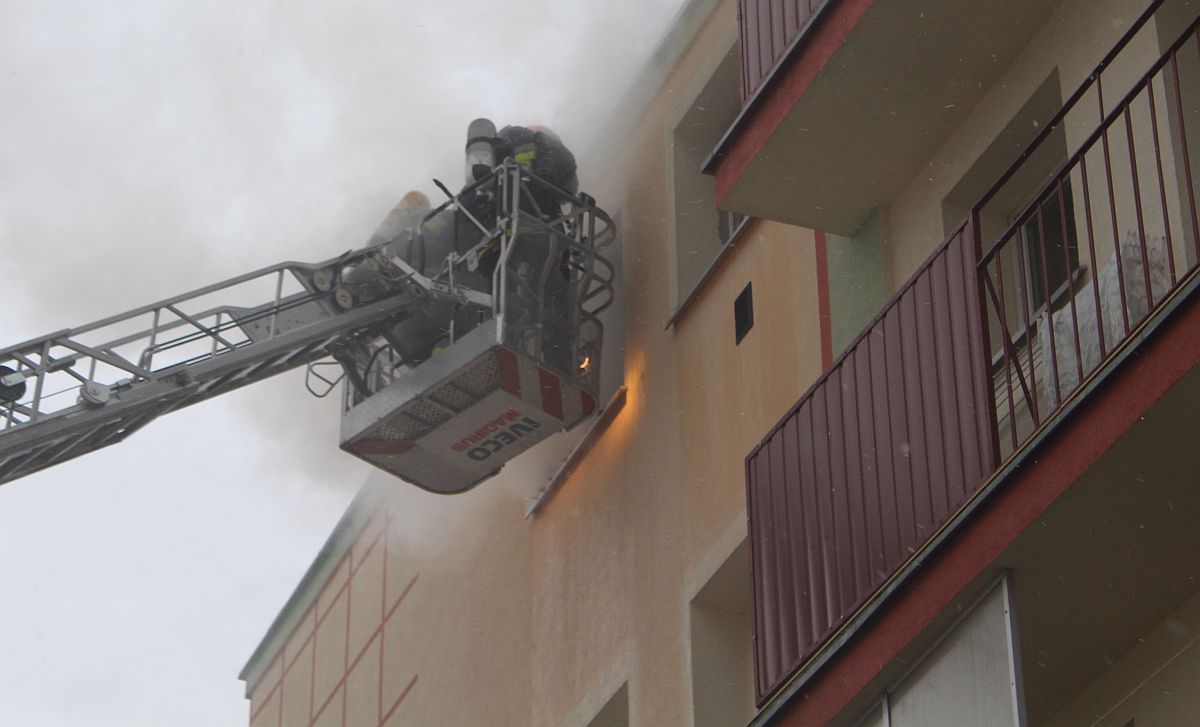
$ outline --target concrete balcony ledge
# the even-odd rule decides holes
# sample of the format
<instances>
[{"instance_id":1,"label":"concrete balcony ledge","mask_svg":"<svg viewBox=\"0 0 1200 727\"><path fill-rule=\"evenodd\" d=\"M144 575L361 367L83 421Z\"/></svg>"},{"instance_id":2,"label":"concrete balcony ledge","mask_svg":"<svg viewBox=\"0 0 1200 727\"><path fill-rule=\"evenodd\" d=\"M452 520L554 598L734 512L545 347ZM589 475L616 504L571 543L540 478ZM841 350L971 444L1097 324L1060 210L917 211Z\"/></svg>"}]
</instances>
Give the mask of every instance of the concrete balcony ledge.
<instances>
[{"instance_id":1,"label":"concrete balcony ledge","mask_svg":"<svg viewBox=\"0 0 1200 727\"><path fill-rule=\"evenodd\" d=\"M1054 9L1054 4L1039 0L961 0L931 3L926 0L835 0L822 10L735 122L706 163L705 171L714 174L716 202L723 209L851 236L873 208L891 202L919 172L921 166L964 119ZM743 56L756 50L743 48Z\"/></svg>"}]
</instances>

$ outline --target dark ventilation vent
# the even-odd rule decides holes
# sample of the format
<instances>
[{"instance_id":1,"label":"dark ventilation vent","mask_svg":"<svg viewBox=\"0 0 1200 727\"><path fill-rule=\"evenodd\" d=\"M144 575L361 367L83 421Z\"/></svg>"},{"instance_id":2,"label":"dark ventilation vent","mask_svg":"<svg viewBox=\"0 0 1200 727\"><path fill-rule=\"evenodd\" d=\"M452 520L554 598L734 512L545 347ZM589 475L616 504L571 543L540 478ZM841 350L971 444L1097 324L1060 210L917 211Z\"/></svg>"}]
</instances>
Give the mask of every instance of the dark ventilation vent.
<instances>
[{"instance_id":1,"label":"dark ventilation vent","mask_svg":"<svg viewBox=\"0 0 1200 727\"><path fill-rule=\"evenodd\" d=\"M734 310L736 343L740 343L754 325L752 291L752 283L748 283L735 301Z\"/></svg>"}]
</instances>

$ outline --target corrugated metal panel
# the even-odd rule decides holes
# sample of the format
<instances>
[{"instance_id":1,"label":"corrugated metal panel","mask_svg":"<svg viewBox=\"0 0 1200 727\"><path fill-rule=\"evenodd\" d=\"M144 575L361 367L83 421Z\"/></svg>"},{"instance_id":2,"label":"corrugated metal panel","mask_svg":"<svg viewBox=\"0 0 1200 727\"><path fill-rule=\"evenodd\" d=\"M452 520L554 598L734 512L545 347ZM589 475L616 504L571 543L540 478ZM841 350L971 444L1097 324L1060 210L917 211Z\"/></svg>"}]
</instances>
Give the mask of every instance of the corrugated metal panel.
<instances>
[{"instance_id":1,"label":"corrugated metal panel","mask_svg":"<svg viewBox=\"0 0 1200 727\"><path fill-rule=\"evenodd\" d=\"M983 362L973 243L966 225L953 235L746 460L752 553L755 578L756 688L760 704L900 566L995 467L987 399L990 390Z\"/></svg>"},{"instance_id":2,"label":"corrugated metal panel","mask_svg":"<svg viewBox=\"0 0 1200 727\"><path fill-rule=\"evenodd\" d=\"M739 28L742 53L742 89L743 101L748 100L757 90L815 14L817 8L824 4L825 0L739 0Z\"/></svg>"}]
</instances>

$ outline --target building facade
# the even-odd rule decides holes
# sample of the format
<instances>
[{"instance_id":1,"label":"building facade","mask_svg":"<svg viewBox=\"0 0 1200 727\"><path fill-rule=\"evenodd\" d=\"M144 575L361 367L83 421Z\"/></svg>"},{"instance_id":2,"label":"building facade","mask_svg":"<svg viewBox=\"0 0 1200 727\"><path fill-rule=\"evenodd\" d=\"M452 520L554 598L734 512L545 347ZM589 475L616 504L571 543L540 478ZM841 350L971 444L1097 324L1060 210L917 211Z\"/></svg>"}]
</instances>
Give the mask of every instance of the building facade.
<instances>
[{"instance_id":1,"label":"building facade","mask_svg":"<svg viewBox=\"0 0 1200 727\"><path fill-rule=\"evenodd\" d=\"M609 318L602 412L593 421L516 459L495 479L464 495L441 498L381 477L367 483L244 669L252 727L336 725L950 725L1189 724L1200 692L1200 564L1195 411L1200 393L1200 307L1194 299L1200 238L1195 202L1200 164L1200 7L1192 0L960 0L693 0L684 9L647 70L614 114L607 136L580 154L583 181L620 224L621 300Z\"/></svg>"},{"instance_id":2,"label":"building facade","mask_svg":"<svg viewBox=\"0 0 1200 727\"><path fill-rule=\"evenodd\" d=\"M719 204L732 210L828 231L830 311L837 359L746 459L754 570L757 725L1184 724L1193 722L1200 662L1195 649L1198 553L1189 535L1197 514L1194 455L1198 316L1193 295L1198 248L1195 179L1200 68L1195 2L742 2L743 113L707 162Z\"/></svg>"}]
</instances>

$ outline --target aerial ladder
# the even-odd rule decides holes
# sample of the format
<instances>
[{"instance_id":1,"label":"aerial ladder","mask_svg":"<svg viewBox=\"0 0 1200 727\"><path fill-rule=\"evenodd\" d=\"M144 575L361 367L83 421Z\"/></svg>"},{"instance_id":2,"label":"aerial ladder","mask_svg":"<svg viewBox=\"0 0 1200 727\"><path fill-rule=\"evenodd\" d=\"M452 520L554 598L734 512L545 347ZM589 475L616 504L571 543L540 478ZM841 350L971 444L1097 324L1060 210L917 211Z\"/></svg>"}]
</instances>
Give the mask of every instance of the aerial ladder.
<instances>
[{"instance_id":1,"label":"aerial ladder","mask_svg":"<svg viewBox=\"0 0 1200 727\"><path fill-rule=\"evenodd\" d=\"M283 262L91 323L0 349L0 483L4 483L121 441L160 416L299 367L308 367L306 386L317 396L329 395L342 380L341 449L430 492L461 493L496 473L512 458L555 433L572 428L596 410L603 337L600 313L613 302L614 266L599 252L615 239L615 225L590 196L565 190L511 159L475 158L468 163L468 185L456 194L435 180L447 199L415 224L405 240L374 244L319 263ZM451 240L443 258L431 260L424 250L432 236Z\"/></svg>"}]
</instances>

